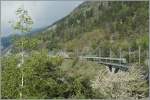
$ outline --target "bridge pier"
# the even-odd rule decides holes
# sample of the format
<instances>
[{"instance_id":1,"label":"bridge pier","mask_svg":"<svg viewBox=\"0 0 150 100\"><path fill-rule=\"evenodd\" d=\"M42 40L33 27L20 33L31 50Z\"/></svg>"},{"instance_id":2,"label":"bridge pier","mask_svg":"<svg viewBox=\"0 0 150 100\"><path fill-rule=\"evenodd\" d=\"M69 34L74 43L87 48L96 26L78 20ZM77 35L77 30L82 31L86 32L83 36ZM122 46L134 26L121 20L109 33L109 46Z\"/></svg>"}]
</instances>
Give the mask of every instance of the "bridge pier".
<instances>
[{"instance_id":1,"label":"bridge pier","mask_svg":"<svg viewBox=\"0 0 150 100\"><path fill-rule=\"evenodd\" d=\"M112 66L108 66L110 72L112 72Z\"/></svg>"},{"instance_id":2,"label":"bridge pier","mask_svg":"<svg viewBox=\"0 0 150 100\"><path fill-rule=\"evenodd\" d=\"M115 72L116 74L119 70L119 68L115 68L114 74Z\"/></svg>"},{"instance_id":3,"label":"bridge pier","mask_svg":"<svg viewBox=\"0 0 150 100\"><path fill-rule=\"evenodd\" d=\"M117 73L119 70L119 68L112 68L112 65L108 65L110 66L106 66L108 67L110 72Z\"/></svg>"}]
</instances>

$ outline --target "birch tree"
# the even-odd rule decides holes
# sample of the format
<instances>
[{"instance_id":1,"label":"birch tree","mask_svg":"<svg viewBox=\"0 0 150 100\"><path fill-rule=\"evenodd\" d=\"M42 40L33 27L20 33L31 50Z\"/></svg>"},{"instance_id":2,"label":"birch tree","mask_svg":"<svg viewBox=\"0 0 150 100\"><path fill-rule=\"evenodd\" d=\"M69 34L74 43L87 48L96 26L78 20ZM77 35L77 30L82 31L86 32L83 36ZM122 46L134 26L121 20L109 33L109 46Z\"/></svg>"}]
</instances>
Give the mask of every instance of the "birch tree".
<instances>
[{"instance_id":1,"label":"birch tree","mask_svg":"<svg viewBox=\"0 0 150 100\"><path fill-rule=\"evenodd\" d=\"M10 20L9 24L10 22L12 26L15 31L20 32L22 33L20 34L25 34L31 31L33 22L32 18L29 16L28 11L23 8L25 7L21 7L17 9L16 12L16 21L11 22ZM21 43L21 61L17 66L21 71L21 80L20 89L20 93L19 94L21 99L23 97L22 90L23 92L24 82L24 74L22 65L24 62L24 40L22 40Z\"/></svg>"}]
</instances>

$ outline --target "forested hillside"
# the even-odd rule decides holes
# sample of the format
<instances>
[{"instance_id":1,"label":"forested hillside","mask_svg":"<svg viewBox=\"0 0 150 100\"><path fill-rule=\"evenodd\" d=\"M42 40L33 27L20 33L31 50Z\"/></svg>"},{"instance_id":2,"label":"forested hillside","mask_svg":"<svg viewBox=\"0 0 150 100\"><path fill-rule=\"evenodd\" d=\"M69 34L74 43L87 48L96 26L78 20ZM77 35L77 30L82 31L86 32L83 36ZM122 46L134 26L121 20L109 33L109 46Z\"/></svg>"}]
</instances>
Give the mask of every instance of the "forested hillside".
<instances>
[{"instance_id":1,"label":"forested hillside","mask_svg":"<svg viewBox=\"0 0 150 100\"><path fill-rule=\"evenodd\" d=\"M136 49L139 45L143 46L144 49L148 48L148 2L96 2L92 2L88 1L90 2L85 2L78 7L70 14L69 15L53 24L51 27L44 31L37 34L32 40L36 39L42 42L39 43L46 48L50 50L59 49L65 49L69 51L73 51L77 48L82 51L83 49L87 47L91 49L95 49L96 47L100 46L103 48L114 48L114 52L118 47L125 49L130 46L132 49Z\"/></svg>"},{"instance_id":2,"label":"forested hillside","mask_svg":"<svg viewBox=\"0 0 150 100\"><path fill-rule=\"evenodd\" d=\"M70 14L60 20L59 20L43 31L30 36L30 35L19 37L21 38L13 38L13 47L10 56L2 57L2 98L18 98L21 90L24 98L49 98L84 98L88 99L92 98L101 99L111 98L115 99L122 98L143 98L148 97L148 86L149 82L148 77L148 56L149 40L148 36L149 28L149 12L148 14L149 2L147 1L106 1L108 2L100 1L86 1L73 10ZM72 59L65 59L60 56L49 56L49 53L57 54L60 50L66 53L72 57L77 55L74 54L83 55L94 55L98 56L101 48L101 56L106 57L110 57L110 49L111 51L111 57L115 58L119 57L119 50L123 51L122 52L122 57L126 59L129 66L129 72L123 72L121 71L115 74L110 73L105 65L95 63L91 61L87 61L85 60L81 61L76 57ZM25 59L22 69L18 71L17 67L18 60L21 59L20 54L22 48L26 54ZM19 88L21 78L20 74L23 70L24 80L24 87ZM140 53L140 60L139 57L139 51Z\"/></svg>"},{"instance_id":3,"label":"forested hillside","mask_svg":"<svg viewBox=\"0 0 150 100\"><path fill-rule=\"evenodd\" d=\"M119 41L130 42L128 41L132 42L128 45L137 47L133 43L137 41L140 42L139 37L144 37L145 42L148 40L148 2L97 2L92 2L88 1L90 2L85 2L75 9L74 11L64 18L51 25L51 27L44 31L39 33L34 37L32 38L38 38L36 39L42 40L43 44L45 44L47 49L63 48L64 50L64 44L68 43L71 44L67 46L75 45L75 43L70 43L71 41L78 40L84 38L86 39L90 34L98 38L97 39L96 41L90 41L93 42L92 45L98 45L103 46L99 44L110 45L110 41L113 40L114 42L114 46ZM66 49L70 50L75 48L76 47L70 48L72 47ZM148 42L146 45L146 42L144 46L148 46ZM88 44L84 44L85 47ZM79 41L81 42L85 41L83 40L84 41ZM122 44L117 44L120 45Z\"/></svg>"}]
</instances>

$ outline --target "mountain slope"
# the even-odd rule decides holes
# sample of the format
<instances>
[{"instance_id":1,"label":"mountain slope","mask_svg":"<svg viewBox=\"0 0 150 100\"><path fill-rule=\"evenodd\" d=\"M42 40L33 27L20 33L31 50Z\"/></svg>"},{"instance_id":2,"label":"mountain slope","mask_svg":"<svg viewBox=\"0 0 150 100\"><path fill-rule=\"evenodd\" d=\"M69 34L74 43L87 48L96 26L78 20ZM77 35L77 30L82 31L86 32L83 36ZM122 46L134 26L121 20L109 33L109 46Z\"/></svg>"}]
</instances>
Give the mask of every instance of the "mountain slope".
<instances>
[{"instance_id":1,"label":"mountain slope","mask_svg":"<svg viewBox=\"0 0 150 100\"><path fill-rule=\"evenodd\" d=\"M98 33L106 36L102 39L106 40L110 40L112 39L117 42L125 39L129 41L133 42L133 39L135 39L144 35L148 35L148 2L133 2L131 3L126 1L122 2L98 2L93 2L87 1L89 2L85 2L78 7L71 13L66 17L60 20L55 23L55 27L51 29L39 34L40 36L48 42L57 41L56 44L60 45L61 43L63 44L69 41L77 38L78 39L83 36L86 32L90 32L98 29L99 30L104 31L104 33ZM92 34L95 35L97 34Z\"/></svg>"},{"instance_id":2,"label":"mountain slope","mask_svg":"<svg viewBox=\"0 0 150 100\"><path fill-rule=\"evenodd\" d=\"M76 50L77 49L81 51L79 52L84 52L86 51L91 52L97 48L98 47L100 47L104 49L104 53L103 51L104 56L108 56L108 49L110 48L115 52L113 53L117 53L119 48L126 50L130 47L134 51L136 52L138 50L138 46L141 46L143 51L147 52L148 48L148 1L143 2L137 1L136 2L124 1L114 2L116 1L105 2L97 1L91 2L93 1L86 1L73 10L69 15L56 22L52 25L43 31L38 33L31 38L30 39L29 37L30 41L28 45L32 44L32 39L34 44L36 38L38 46L39 49L44 48L51 50L55 50L64 49L71 52ZM145 56L145 54L142 55Z\"/></svg>"}]
</instances>

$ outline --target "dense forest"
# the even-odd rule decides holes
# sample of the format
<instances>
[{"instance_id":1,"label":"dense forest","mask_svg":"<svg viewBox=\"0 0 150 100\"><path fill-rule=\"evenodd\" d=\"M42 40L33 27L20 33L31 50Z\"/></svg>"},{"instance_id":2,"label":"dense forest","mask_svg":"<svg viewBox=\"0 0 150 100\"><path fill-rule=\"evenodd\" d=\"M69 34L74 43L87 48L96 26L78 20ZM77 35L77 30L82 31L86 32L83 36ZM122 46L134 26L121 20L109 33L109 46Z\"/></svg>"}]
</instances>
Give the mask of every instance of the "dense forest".
<instances>
[{"instance_id":1,"label":"dense forest","mask_svg":"<svg viewBox=\"0 0 150 100\"><path fill-rule=\"evenodd\" d=\"M106 1L108 2L100 1L86 1L73 10L70 14L58 21L53 24L43 31L32 35L29 34L18 37L13 36L12 43L11 53L1 58L2 73L1 88L2 99L14 99L18 98L29 99L38 99L36 98L45 99L50 99L57 98L62 99L66 98L79 99L106 99L110 98L115 99L126 98L124 99L135 98L145 98L149 96L148 61L148 56L149 40L148 36L149 28L149 12L148 14L149 2L147 1ZM129 64L129 71L125 72L120 70L118 73L111 73L105 65L95 63L95 62L86 60L80 61L76 55L98 55L101 47L101 56L105 57L109 57L109 50L111 49L112 52L111 57L119 57L119 50L121 49L123 53L123 57L127 59L127 63ZM68 52L68 56L76 56L72 59L63 59L65 58L57 53L61 51ZM22 49L25 54L23 63L21 68L17 67L19 62L22 56L21 55ZM138 52L139 54L139 46L141 51L140 56L140 65L139 63ZM128 54L130 48L131 55ZM56 56L50 56L51 53ZM18 26L14 28L19 29Z\"/></svg>"}]
</instances>

